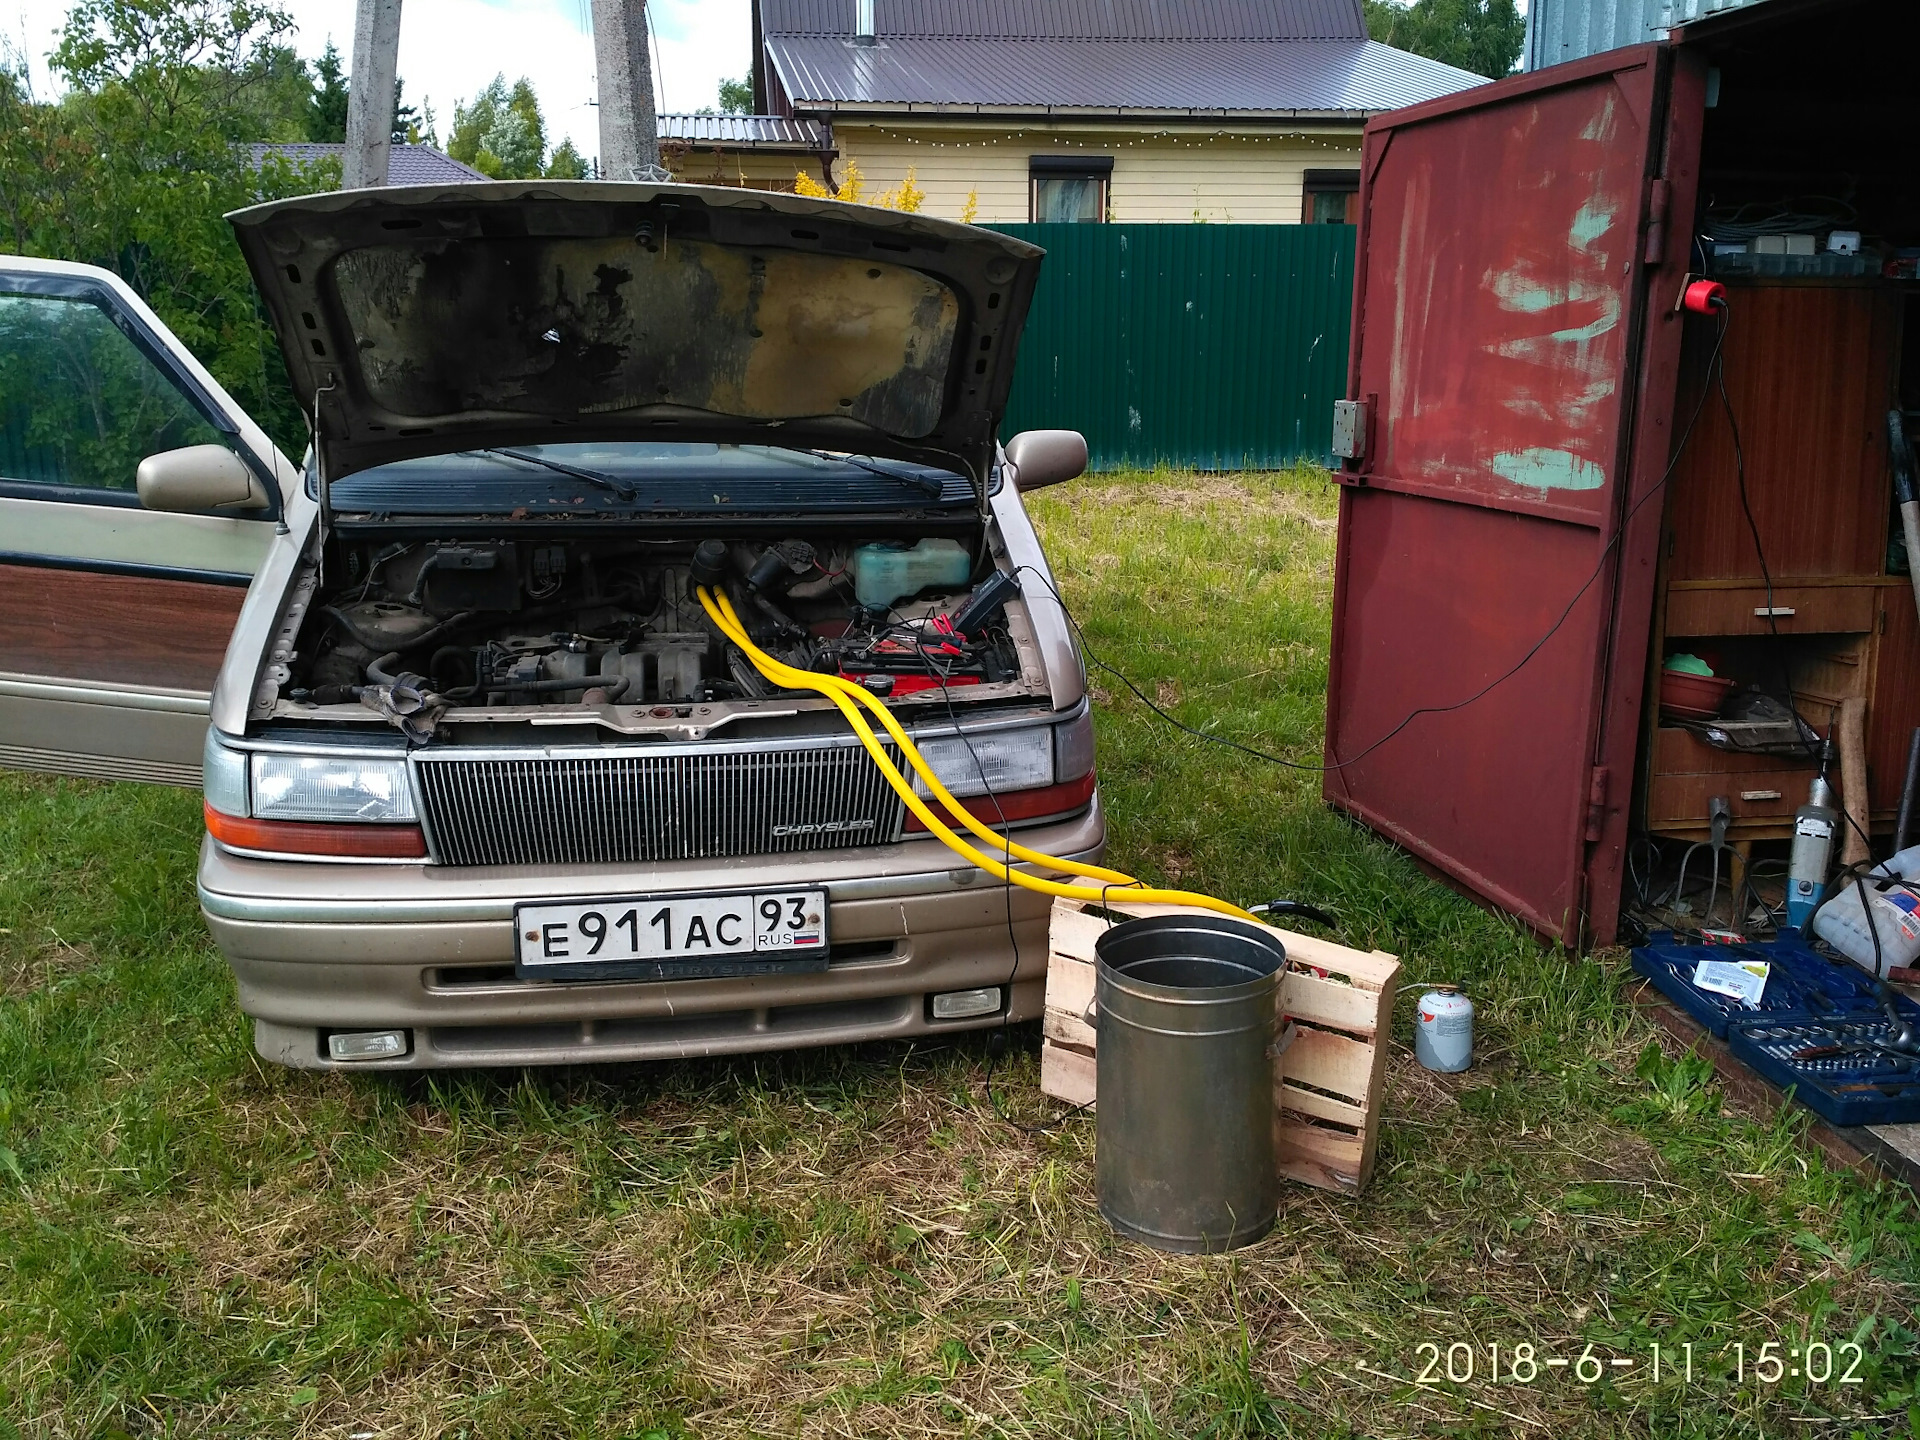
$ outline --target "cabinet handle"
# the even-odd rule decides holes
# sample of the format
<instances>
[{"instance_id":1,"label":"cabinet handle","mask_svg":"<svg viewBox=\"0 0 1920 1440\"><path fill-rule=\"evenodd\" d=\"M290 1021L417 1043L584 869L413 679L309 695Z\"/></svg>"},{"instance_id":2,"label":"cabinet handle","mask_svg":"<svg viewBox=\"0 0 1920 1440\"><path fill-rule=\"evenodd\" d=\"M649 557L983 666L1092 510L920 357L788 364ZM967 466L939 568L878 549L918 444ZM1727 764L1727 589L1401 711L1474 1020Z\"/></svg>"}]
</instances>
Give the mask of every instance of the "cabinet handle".
<instances>
[{"instance_id":1,"label":"cabinet handle","mask_svg":"<svg viewBox=\"0 0 1920 1440\"><path fill-rule=\"evenodd\" d=\"M1753 613L1758 618L1780 618L1793 617L1796 613L1795 607L1786 606L1774 606L1772 607L1756 607Z\"/></svg>"}]
</instances>

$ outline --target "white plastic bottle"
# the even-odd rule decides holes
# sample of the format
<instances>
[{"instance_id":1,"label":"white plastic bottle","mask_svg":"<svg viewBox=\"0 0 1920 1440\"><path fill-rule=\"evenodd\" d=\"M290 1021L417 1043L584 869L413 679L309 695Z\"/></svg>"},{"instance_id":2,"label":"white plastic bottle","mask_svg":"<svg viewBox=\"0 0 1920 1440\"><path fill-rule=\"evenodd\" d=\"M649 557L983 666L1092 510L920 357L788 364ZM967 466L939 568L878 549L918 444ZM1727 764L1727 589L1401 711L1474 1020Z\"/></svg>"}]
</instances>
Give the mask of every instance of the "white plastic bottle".
<instances>
[{"instance_id":1,"label":"white plastic bottle","mask_svg":"<svg viewBox=\"0 0 1920 1440\"><path fill-rule=\"evenodd\" d=\"M1875 867L1856 885L1850 881L1819 910L1812 927L1819 937L1855 963L1883 977L1890 966L1912 966L1920 954L1920 846L1913 846ZM1877 876L1915 881L1915 886L1893 885L1881 890ZM1862 888L1868 902L1862 907Z\"/></svg>"}]
</instances>

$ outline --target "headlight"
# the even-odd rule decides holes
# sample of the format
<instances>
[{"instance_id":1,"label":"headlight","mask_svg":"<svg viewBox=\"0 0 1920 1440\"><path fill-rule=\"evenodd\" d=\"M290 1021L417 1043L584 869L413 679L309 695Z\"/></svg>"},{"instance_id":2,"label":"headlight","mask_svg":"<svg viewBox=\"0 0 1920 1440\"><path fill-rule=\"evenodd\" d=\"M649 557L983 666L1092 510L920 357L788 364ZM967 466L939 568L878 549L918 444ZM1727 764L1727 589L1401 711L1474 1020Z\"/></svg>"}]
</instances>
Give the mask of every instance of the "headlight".
<instances>
[{"instance_id":1,"label":"headlight","mask_svg":"<svg viewBox=\"0 0 1920 1440\"><path fill-rule=\"evenodd\" d=\"M247 754L221 744L215 731L209 726L203 750L203 791L206 804L215 810L231 816L245 817L249 814Z\"/></svg>"},{"instance_id":2,"label":"headlight","mask_svg":"<svg viewBox=\"0 0 1920 1440\"><path fill-rule=\"evenodd\" d=\"M1055 727L1055 780L1060 783L1078 779L1093 770L1095 758L1094 727L1090 710L1084 710L1077 718Z\"/></svg>"},{"instance_id":3,"label":"headlight","mask_svg":"<svg viewBox=\"0 0 1920 1440\"><path fill-rule=\"evenodd\" d=\"M256 819L298 821L413 822L416 816L405 760L254 753L251 763L252 814Z\"/></svg>"},{"instance_id":4,"label":"headlight","mask_svg":"<svg viewBox=\"0 0 1920 1440\"><path fill-rule=\"evenodd\" d=\"M934 738L917 742L921 754L954 797L968 797L1048 786L1054 782L1054 733L1052 727L1041 726L1003 731Z\"/></svg>"}]
</instances>

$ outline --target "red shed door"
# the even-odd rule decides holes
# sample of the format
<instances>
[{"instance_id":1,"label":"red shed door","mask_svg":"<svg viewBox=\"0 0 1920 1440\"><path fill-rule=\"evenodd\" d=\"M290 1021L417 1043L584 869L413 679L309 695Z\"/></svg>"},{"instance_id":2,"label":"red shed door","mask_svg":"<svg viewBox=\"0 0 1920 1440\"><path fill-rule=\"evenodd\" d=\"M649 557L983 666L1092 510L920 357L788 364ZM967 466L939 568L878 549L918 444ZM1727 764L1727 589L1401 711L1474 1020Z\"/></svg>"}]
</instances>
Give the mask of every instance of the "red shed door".
<instances>
[{"instance_id":1,"label":"red shed door","mask_svg":"<svg viewBox=\"0 0 1920 1440\"><path fill-rule=\"evenodd\" d=\"M1593 760L1618 546L1614 542L1633 406L1646 216L1655 164L1662 56L1650 45L1548 70L1387 117L1368 128L1350 393L1371 406L1367 454L1348 465L1342 499L1328 724L1326 796L1499 907L1572 944L1580 939L1584 850L1599 774Z\"/></svg>"}]
</instances>

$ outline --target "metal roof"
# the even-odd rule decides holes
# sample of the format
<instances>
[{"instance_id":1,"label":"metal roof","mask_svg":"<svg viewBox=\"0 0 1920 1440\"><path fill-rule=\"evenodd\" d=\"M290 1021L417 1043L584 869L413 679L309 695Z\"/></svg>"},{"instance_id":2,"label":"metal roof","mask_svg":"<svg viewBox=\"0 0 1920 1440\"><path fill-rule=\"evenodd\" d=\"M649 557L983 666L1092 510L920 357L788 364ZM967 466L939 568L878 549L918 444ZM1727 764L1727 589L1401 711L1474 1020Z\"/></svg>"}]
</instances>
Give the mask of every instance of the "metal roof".
<instances>
[{"instance_id":1,"label":"metal roof","mask_svg":"<svg viewBox=\"0 0 1920 1440\"><path fill-rule=\"evenodd\" d=\"M1364 39L1293 40L973 38L887 36L865 47L832 37L766 34L766 55L796 109L1054 114L1359 117L1437 98L1487 81L1478 75ZM1012 0L926 0L927 8L1031 9ZM827 0L783 0L786 6L824 6ZM1155 8L1115 0L1114 10ZM1105 8L1068 2L1061 10ZM1222 11L1256 7L1218 4Z\"/></svg>"},{"instance_id":2,"label":"metal roof","mask_svg":"<svg viewBox=\"0 0 1920 1440\"><path fill-rule=\"evenodd\" d=\"M737 148L817 152L829 147L824 128L814 120L762 115L669 113L658 116L660 139L699 145L722 145Z\"/></svg>"},{"instance_id":3,"label":"metal roof","mask_svg":"<svg viewBox=\"0 0 1920 1440\"><path fill-rule=\"evenodd\" d=\"M483 172L456 160L431 145L401 143L390 146L389 185L397 186L474 182L489 179ZM327 158L344 159L345 144L327 142L303 143L256 143L248 146L253 167L258 169L270 153L302 166Z\"/></svg>"},{"instance_id":4,"label":"metal roof","mask_svg":"<svg viewBox=\"0 0 1920 1440\"><path fill-rule=\"evenodd\" d=\"M1364 39L1367 34L1359 0L874 0L876 33L883 39L894 36L976 39L1251 40ZM851 37L854 33L855 0L761 0L763 34Z\"/></svg>"},{"instance_id":5,"label":"metal roof","mask_svg":"<svg viewBox=\"0 0 1920 1440\"><path fill-rule=\"evenodd\" d=\"M1761 0L1533 0L1528 9L1524 64L1529 71L1613 49L1664 39L1669 29L1707 17L1751 6Z\"/></svg>"}]
</instances>

